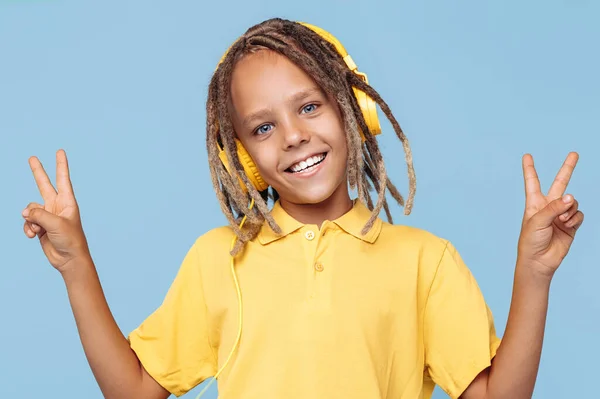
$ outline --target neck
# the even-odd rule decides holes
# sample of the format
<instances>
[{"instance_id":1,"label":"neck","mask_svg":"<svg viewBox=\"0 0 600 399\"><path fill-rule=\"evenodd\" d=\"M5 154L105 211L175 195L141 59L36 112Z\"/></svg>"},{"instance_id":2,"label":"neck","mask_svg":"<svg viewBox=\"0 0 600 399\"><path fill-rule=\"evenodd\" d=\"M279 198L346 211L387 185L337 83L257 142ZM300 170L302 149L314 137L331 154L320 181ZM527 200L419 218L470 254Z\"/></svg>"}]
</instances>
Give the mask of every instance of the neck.
<instances>
[{"instance_id":1,"label":"neck","mask_svg":"<svg viewBox=\"0 0 600 399\"><path fill-rule=\"evenodd\" d=\"M282 198L279 201L282 208L294 219L304 224L311 224L319 226L326 220L334 220L340 217L349 211L352 207L353 203L349 195L348 189L346 185L341 185L340 189L336 190L330 197L320 203L310 204L299 204L288 201Z\"/></svg>"}]
</instances>

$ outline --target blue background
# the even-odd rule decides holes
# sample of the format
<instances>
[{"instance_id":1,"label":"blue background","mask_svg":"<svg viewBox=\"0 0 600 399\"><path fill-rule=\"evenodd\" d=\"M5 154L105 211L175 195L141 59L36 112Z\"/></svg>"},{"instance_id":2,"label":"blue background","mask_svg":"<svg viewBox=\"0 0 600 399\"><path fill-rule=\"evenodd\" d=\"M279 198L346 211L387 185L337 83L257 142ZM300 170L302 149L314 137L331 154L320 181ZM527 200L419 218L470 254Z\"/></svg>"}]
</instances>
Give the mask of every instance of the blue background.
<instances>
[{"instance_id":1,"label":"blue background","mask_svg":"<svg viewBox=\"0 0 600 399\"><path fill-rule=\"evenodd\" d=\"M117 322L126 334L161 303L185 253L198 235L225 222L211 186L205 150L205 104L207 84L217 60L233 40L249 26L273 16L307 21L326 28L338 37L389 104L411 141L417 174L418 190L413 214L408 218L395 206L396 222L418 226L453 241L476 276L496 319L499 334L503 333L510 303L516 246L524 203L521 158L526 151L534 154L543 189L547 189L569 150L579 151L581 159L569 188L586 214L586 221L553 283L546 338L535 398L596 397L600 301L597 284L600 274L596 252L599 246L598 205L600 174L598 127L600 123L600 3L586 0L480 2L338 1L102 1L0 1L0 244L2 249L0 288L0 381L3 397L102 398L84 357L61 277L48 263L35 240L28 240L22 232L21 210L31 201L41 201L27 163L28 156L38 155L54 180L56 149L66 149L85 228L106 295ZM402 149L386 121L381 141L389 172L400 189L406 193L407 181ZM216 398L215 383L205 398ZM438 390L434 398L446 397ZM185 397L194 398L199 389Z\"/></svg>"}]
</instances>

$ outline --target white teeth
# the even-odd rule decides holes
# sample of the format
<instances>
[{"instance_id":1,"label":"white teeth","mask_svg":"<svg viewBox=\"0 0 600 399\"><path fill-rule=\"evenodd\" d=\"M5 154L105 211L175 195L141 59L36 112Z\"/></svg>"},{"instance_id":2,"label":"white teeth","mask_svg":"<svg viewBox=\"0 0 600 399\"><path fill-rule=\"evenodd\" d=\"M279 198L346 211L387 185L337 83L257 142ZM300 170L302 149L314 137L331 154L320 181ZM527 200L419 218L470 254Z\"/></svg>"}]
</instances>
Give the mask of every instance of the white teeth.
<instances>
[{"instance_id":1,"label":"white teeth","mask_svg":"<svg viewBox=\"0 0 600 399\"><path fill-rule=\"evenodd\" d=\"M316 164L324 159L324 154L314 156L310 157L305 160L299 162L290 167L290 169L294 172L299 172Z\"/></svg>"}]
</instances>

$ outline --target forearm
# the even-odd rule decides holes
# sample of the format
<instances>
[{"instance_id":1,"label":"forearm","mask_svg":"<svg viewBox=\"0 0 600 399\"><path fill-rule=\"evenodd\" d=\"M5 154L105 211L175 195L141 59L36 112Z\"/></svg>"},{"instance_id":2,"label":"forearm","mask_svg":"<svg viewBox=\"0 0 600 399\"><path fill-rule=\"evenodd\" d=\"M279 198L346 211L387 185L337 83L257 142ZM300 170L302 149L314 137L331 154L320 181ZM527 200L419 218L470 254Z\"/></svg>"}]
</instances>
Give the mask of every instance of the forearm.
<instances>
[{"instance_id":1,"label":"forearm","mask_svg":"<svg viewBox=\"0 0 600 399\"><path fill-rule=\"evenodd\" d=\"M133 398L139 393L142 383L142 369L137 357L130 347L127 340L120 330L113 317L107 303L93 262L90 258L71 268L72 272L63 274L69 298L82 344L90 366L104 397L112 399Z\"/></svg>"},{"instance_id":2,"label":"forearm","mask_svg":"<svg viewBox=\"0 0 600 399\"><path fill-rule=\"evenodd\" d=\"M535 273L526 265L517 263L515 274L513 293L508 320L503 339L491 368L487 386L487 399L506 398L520 399L532 397L540 360L548 306L549 292L551 279Z\"/></svg>"}]
</instances>

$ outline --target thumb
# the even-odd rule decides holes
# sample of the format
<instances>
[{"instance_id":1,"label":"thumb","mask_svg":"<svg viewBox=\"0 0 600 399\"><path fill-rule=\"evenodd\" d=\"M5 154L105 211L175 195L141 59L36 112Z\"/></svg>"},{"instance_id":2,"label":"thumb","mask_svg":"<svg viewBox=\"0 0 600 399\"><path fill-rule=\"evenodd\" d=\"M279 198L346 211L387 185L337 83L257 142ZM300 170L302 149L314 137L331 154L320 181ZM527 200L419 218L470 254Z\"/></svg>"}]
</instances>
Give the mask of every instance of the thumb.
<instances>
[{"instance_id":1,"label":"thumb","mask_svg":"<svg viewBox=\"0 0 600 399\"><path fill-rule=\"evenodd\" d=\"M24 218L29 222L34 223L40 226L48 232L55 231L59 229L62 223L62 219L58 216L51 213L42 208L27 208L23 213Z\"/></svg>"},{"instance_id":2,"label":"thumb","mask_svg":"<svg viewBox=\"0 0 600 399\"><path fill-rule=\"evenodd\" d=\"M535 215L536 223L540 227L547 227L551 225L555 219L568 210L572 206L574 199L572 195L566 195L562 197L554 200L553 200Z\"/></svg>"}]
</instances>

